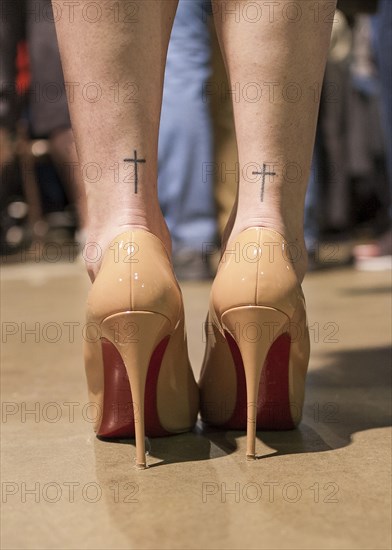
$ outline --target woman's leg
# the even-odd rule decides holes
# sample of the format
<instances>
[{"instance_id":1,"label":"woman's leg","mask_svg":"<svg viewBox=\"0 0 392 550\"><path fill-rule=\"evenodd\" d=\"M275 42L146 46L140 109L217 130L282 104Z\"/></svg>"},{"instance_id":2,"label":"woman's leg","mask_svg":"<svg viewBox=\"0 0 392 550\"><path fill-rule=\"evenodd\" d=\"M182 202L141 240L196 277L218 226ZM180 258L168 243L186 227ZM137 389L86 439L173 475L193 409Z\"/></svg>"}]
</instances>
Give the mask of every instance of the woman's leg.
<instances>
[{"instance_id":1,"label":"woman's leg","mask_svg":"<svg viewBox=\"0 0 392 550\"><path fill-rule=\"evenodd\" d=\"M97 243L103 252L114 237L131 226L145 228L161 238L169 252L170 238L159 205L157 195L157 155L158 133L162 96L163 79L168 43L178 0L136 0L130 3L98 0L86 10L83 3L70 7L66 1L56 1L56 23L74 133L87 194L89 224L87 241ZM96 254L97 248L95 244L93 249L87 248L85 255L90 276L94 278L99 269L101 254Z\"/></svg>"},{"instance_id":2,"label":"woman's leg","mask_svg":"<svg viewBox=\"0 0 392 550\"><path fill-rule=\"evenodd\" d=\"M294 2L283 0L269 3L257 1L212 0L216 26L226 63L233 103L239 155L240 173L238 203L226 235L234 235L251 226L262 226L272 228L283 234L289 242L296 244L301 256L296 255L295 268L300 281L305 274L307 262L303 234L303 219L304 201L309 174L319 106L319 98L327 54L334 11L334 2L298 0Z\"/></svg>"},{"instance_id":3,"label":"woman's leg","mask_svg":"<svg viewBox=\"0 0 392 550\"><path fill-rule=\"evenodd\" d=\"M69 128L62 128L50 135L50 152L62 180L64 182L65 188L70 200L75 207L77 215L77 224L78 229L76 235L81 237L80 246L84 246L85 233L87 225L87 214L85 190L81 172L77 170L78 160L72 130Z\"/></svg>"}]
</instances>

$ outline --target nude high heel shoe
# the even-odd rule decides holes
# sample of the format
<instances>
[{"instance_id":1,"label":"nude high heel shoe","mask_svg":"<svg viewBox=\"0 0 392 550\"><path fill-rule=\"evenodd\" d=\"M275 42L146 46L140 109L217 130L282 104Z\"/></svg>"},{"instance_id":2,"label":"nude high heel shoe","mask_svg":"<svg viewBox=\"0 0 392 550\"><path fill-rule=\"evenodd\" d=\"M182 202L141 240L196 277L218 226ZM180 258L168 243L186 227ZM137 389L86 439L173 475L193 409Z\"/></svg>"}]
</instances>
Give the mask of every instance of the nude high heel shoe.
<instances>
[{"instance_id":1,"label":"nude high heel shoe","mask_svg":"<svg viewBox=\"0 0 392 550\"><path fill-rule=\"evenodd\" d=\"M300 422L304 398L304 388L309 356L309 337L304 296L288 255L288 244L280 234L270 229L255 227L244 231L229 242L223 255L211 292L209 313L206 326L207 345L199 384L201 392L201 416L206 423L224 428L247 431L247 458L252 459L256 457L255 447L256 429L288 430L293 428Z\"/></svg>"},{"instance_id":2,"label":"nude high heel shoe","mask_svg":"<svg viewBox=\"0 0 392 550\"><path fill-rule=\"evenodd\" d=\"M192 429L196 421L199 403L198 388L193 375L188 358L182 295L172 269L171 263L162 242L154 235L146 231L136 229L125 232L114 239L105 254L101 268L88 296L85 347L85 363L90 401L95 404L99 412L95 428L97 435L110 438L136 437L136 466L141 469L146 468L145 447L145 435L154 437L184 432Z\"/></svg>"}]
</instances>

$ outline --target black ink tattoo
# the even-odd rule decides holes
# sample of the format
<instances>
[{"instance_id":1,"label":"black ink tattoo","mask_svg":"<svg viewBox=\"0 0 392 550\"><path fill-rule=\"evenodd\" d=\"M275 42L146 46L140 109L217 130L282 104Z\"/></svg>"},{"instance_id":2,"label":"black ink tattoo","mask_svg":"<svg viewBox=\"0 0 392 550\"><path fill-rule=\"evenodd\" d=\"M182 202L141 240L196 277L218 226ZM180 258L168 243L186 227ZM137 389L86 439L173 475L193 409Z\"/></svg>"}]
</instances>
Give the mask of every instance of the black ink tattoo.
<instances>
[{"instance_id":1,"label":"black ink tattoo","mask_svg":"<svg viewBox=\"0 0 392 550\"><path fill-rule=\"evenodd\" d=\"M134 165L135 173L134 171L135 184L134 191L136 195L138 192L138 163L146 163L146 159L138 159L137 156L137 152L138 151L134 150L134 158L126 159L124 159L125 162L129 162L134 163Z\"/></svg>"},{"instance_id":2,"label":"black ink tattoo","mask_svg":"<svg viewBox=\"0 0 392 550\"><path fill-rule=\"evenodd\" d=\"M273 172L267 172L266 170L267 166L264 162L263 167L263 171L261 172L252 172L253 175L261 175L262 177L261 197L261 202L263 202L264 196L265 182L265 178L267 175L270 176L274 176L277 174Z\"/></svg>"}]
</instances>

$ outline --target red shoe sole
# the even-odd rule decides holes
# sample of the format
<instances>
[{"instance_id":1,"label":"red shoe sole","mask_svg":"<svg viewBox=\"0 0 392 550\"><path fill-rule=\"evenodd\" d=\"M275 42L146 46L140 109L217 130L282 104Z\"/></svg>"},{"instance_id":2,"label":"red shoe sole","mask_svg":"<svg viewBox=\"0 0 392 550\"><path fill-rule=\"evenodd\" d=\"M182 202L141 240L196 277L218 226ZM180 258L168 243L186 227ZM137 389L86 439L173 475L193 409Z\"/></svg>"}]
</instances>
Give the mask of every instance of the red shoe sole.
<instances>
[{"instance_id":1,"label":"red shoe sole","mask_svg":"<svg viewBox=\"0 0 392 550\"><path fill-rule=\"evenodd\" d=\"M130 438L135 436L134 419L134 406L127 372L120 354L114 345L106 339L102 338L102 347L104 371L104 387L103 414L101 424L97 433L98 436L108 438ZM145 398L144 402L145 412L145 432L147 436L154 437L170 435L161 425L157 409L157 385L159 372L164 354L169 340L169 336L161 341L152 354L147 374Z\"/></svg>"},{"instance_id":2,"label":"red shoe sole","mask_svg":"<svg viewBox=\"0 0 392 550\"><path fill-rule=\"evenodd\" d=\"M278 337L273 343L270 348L262 370L257 401L257 430L287 430L294 429L295 425L292 419L290 410L288 369L291 340L289 335L285 333ZM245 375L241 353L234 339L229 333L224 332L230 348L236 370L237 384L236 404L232 416L222 427L233 430L245 430L247 425L247 400Z\"/></svg>"}]
</instances>

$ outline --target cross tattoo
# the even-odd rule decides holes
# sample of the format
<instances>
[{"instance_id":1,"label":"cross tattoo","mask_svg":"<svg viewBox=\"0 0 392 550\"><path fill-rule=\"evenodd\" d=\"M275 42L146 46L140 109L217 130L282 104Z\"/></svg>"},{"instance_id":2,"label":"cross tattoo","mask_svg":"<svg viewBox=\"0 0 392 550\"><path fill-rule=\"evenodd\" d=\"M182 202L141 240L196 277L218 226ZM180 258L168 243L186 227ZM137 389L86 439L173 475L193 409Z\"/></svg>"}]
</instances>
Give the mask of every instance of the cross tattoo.
<instances>
[{"instance_id":1,"label":"cross tattoo","mask_svg":"<svg viewBox=\"0 0 392 550\"><path fill-rule=\"evenodd\" d=\"M266 172L267 165L264 162L263 167L263 171L261 172L252 172L253 175L262 175L262 179L261 196L261 201L262 203L264 198L265 178L267 175L272 176L276 175L276 173L272 172Z\"/></svg>"},{"instance_id":2,"label":"cross tattoo","mask_svg":"<svg viewBox=\"0 0 392 550\"><path fill-rule=\"evenodd\" d=\"M135 173L134 172L135 178L135 194L139 193L138 192L138 163L146 163L146 159L138 159L137 156L137 152L138 151L134 150L134 158L126 159L124 159L124 162L129 162L134 163Z\"/></svg>"}]
</instances>

